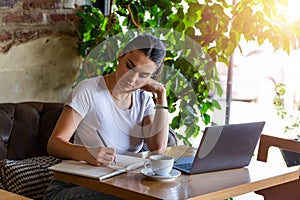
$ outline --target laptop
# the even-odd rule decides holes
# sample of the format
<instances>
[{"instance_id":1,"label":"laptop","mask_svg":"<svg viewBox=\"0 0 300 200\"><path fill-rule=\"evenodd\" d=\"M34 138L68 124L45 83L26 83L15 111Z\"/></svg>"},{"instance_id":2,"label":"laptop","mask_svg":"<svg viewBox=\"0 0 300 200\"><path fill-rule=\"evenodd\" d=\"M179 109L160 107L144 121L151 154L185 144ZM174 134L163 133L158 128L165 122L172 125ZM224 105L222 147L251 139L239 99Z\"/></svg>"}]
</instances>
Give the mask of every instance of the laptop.
<instances>
[{"instance_id":1,"label":"laptop","mask_svg":"<svg viewBox=\"0 0 300 200\"><path fill-rule=\"evenodd\" d=\"M206 127L195 156L191 157L183 157L175 160L173 168L179 170L188 174L197 174L207 172L217 171L221 170L237 168L248 166L250 162L264 126L266 122L260 121L262 122L255 122L238 124L234 124L222 125Z\"/></svg>"}]
</instances>

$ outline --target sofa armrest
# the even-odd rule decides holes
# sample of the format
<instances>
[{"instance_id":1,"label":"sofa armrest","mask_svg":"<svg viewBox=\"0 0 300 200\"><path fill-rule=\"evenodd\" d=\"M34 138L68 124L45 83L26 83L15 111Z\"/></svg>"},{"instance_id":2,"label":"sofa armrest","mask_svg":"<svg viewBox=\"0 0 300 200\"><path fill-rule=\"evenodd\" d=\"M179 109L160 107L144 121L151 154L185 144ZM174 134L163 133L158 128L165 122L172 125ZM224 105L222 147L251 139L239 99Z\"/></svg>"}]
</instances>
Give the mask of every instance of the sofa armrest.
<instances>
[{"instance_id":1,"label":"sofa armrest","mask_svg":"<svg viewBox=\"0 0 300 200\"><path fill-rule=\"evenodd\" d=\"M262 134L260 138L260 142L259 144L257 160L267 162L269 148L272 146L280 148L291 151L298 152L300 153L300 144L299 142L294 140L281 138L267 135Z\"/></svg>"}]
</instances>

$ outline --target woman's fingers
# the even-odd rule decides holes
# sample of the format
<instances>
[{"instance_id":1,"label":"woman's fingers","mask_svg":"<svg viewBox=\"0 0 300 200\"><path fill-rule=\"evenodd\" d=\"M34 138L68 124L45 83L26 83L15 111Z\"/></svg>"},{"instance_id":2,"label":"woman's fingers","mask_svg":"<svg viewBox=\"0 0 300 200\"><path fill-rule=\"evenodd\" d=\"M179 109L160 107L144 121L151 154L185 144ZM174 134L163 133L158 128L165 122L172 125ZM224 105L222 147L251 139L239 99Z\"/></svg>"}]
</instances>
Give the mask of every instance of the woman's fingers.
<instances>
[{"instance_id":1,"label":"woman's fingers","mask_svg":"<svg viewBox=\"0 0 300 200\"><path fill-rule=\"evenodd\" d=\"M154 80L150 79L148 83L144 85L141 89L151 92L157 93L157 92L162 90L164 89L164 85Z\"/></svg>"},{"instance_id":2,"label":"woman's fingers","mask_svg":"<svg viewBox=\"0 0 300 200\"><path fill-rule=\"evenodd\" d=\"M89 159L88 157L86 161L90 164L99 166L102 165L109 165L114 163L115 157L115 149L108 147L98 147L94 148L89 148L90 155L91 155Z\"/></svg>"},{"instance_id":3,"label":"woman's fingers","mask_svg":"<svg viewBox=\"0 0 300 200\"><path fill-rule=\"evenodd\" d=\"M115 149L108 147L100 147L99 150L99 152L97 156L97 161L103 164L104 165L109 165L113 163L115 159Z\"/></svg>"}]
</instances>

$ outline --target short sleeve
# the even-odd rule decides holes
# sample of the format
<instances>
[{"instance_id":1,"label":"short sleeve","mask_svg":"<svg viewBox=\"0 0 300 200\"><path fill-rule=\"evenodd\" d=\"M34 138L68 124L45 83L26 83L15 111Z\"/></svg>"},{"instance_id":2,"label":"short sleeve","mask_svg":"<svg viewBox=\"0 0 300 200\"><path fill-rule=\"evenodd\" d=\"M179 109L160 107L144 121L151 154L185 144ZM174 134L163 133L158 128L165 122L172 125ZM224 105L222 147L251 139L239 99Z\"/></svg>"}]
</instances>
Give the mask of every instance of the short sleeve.
<instances>
[{"instance_id":1,"label":"short sleeve","mask_svg":"<svg viewBox=\"0 0 300 200\"><path fill-rule=\"evenodd\" d=\"M70 106L73 109L79 114L80 114L82 118L84 118L90 109L92 100L91 91L91 85L90 81L86 80L80 82L73 90L68 99L66 103L66 105Z\"/></svg>"}]
</instances>

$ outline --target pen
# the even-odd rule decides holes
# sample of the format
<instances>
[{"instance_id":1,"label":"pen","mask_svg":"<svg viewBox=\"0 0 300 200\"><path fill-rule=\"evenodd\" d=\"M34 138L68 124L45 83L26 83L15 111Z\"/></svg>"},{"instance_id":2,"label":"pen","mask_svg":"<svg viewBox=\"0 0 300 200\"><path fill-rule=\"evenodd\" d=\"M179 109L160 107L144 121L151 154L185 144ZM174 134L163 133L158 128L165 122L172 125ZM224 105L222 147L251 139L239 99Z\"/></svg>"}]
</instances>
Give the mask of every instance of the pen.
<instances>
[{"instance_id":1,"label":"pen","mask_svg":"<svg viewBox=\"0 0 300 200\"><path fill-rule=\"evenodd\" d=\"M144 162L146 161L141 161L143 162L139 162L128 165L126 168L119 169L111 173L104 175L100 177L99 176L99 181L101 181L112 177L123 173L137 169L144 166Z\"/></svg>"},{"instance_id":2,"label":"pen","mask_svg":"<svg viewBox=\"0 0 300 200\"><path fill-rule=\"evenodd\" d=\"M121 170L117 170L111 173L104 175L100 177L99 176L99 181L101 181L112 177L126 172L126 169L119 169Z\"/></svg>"},{"instance_id":3,"label":"pen","mask_svg":"<svg viewBox=\"0 0 300 200\"><path fill-rule=\"evenodd\" d=\"M100 139L105 147L109 147L108 146L101 134L97 129L96 131ZM114 157L114 162L116 165L116 160Z\"/></svg>"}]
</instances>

